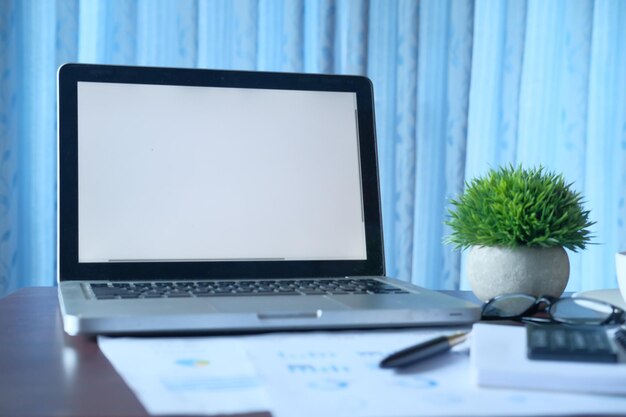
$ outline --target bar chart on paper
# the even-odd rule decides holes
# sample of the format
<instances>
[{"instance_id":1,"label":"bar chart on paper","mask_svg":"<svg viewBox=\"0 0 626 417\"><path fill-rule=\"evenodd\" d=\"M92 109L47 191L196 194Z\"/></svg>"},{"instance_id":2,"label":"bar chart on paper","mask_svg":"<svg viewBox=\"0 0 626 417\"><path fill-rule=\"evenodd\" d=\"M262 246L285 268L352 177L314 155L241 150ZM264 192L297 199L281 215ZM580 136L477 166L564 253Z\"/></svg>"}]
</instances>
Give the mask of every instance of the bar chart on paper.
<instances>
[{"instance_id":1,"label":"bar chart on paper","mask_svg":"<svg viewBox=\"0 0 626 417\"><path fill-rule=\"evenodd\" d=\"M125 339L121 338L113 339L100 337L98 341L100 348L135 393L150 414L212 414L261 411L269 409L270 405L264 389L243 347L235 343L223 341L208 342L204 339Z\"/></svg>"}]
</instances>

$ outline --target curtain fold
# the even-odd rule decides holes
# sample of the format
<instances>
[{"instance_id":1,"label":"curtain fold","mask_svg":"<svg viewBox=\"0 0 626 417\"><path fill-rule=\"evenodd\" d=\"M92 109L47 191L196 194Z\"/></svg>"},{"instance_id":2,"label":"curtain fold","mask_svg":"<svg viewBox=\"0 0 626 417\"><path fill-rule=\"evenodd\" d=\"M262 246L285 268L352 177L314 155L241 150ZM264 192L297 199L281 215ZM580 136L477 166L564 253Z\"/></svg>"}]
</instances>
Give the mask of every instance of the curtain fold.
<instances>
[{"instance_id":1,"label":"curtain fold","mask_svg":"<svg viewBox=\"0 0 626 417\"><path fill-rule=\"evenodd\" d=\"M417 1L406 0L399 3L397 24L398 36L396 48L396 84L390 88L395 90L395 102L396 110L391 125L394 135L386 137L384 141L379 141L379 149L394 147L393 171L385 174L394 176L394 188L386 191L393 193L391 208L383 208L383 222L385 229L385 242L393 241L394 250L386 252L387 259L394 257L396 267L387 271L390 275L399 277L406 280L412 277L412 265L411 261L413 246L415 171L416 147L417 69L418 65L419 9Z\"/></svg>"},{"instance_id":2,"label":"curtain fold","mask_svg":"<svg viewBox=\"0 0 626 417\"><path fill-rule=\"evenodd\" d=\"M66 33L58 30L56 23L57 9L65 11L54 2L40 2L33 0L16 2L2 2L3 17L0 40L2 106L0 116L2 123L0 146L2 153L2 166L0 170L2 177L0 224L0 295L23 285L50 285L54 276L55 246L56 191L55 187L56 159L55 129L56 125L54 76L59 60L67 57L68 42L57 42ZM19 277L29 277L22 281Z\"/></svg>"},{"instance_id":3,"label":"curtain fold","mask_svg":"<svg viewBox=\"0 0 626 417\"><path fill-rule=\"evenodd\" d=\"M15 33L13 29L15 16L14 5L6 2L0 2L0 160L0 297L18 286L17 277L15 248L17 244L16 240L18 233L14 228L17 223L16 198L15 188L16 162L16 138L15 87L15 75L12 69L15 64Z\"/></svg>"},{"instance_id":4,"label":"curtain fold","mask_svg":"<svg viewBox=\"0 0 626 417\"><path fill-rule=\"evenodd\" d=\"M70 62L355 74L369 76L374 84L387 274L431 288L467 288L462 254L441 243L449 231L444 224L450 200L462 192L465 182L495 166L510 164L540 165L563 174L584 196L592 219L598 222L593 228L595 244L584 251L570 254L572 269L568 291L616 286L613 252L626 249L626 24L626 1L612 0L271 0L0 0L0 292L0 296L25 285L53 285L56 273L56 143L55 72L59 64Z\"/></svg>"},{"instance_id":5,"label":"curtain fold","mask_svg":"<svg viewBox=\"0 0 626 417\"><path fill-rule=\"evenodd\" d=\"M579 279L582 288L596 287L599 282L615 287L615 274L613 254L617 250L624 251L626 247L626 49L626 3L618 0L598 0L594 3L592 28L589 76L589 88L587 96L587 113L586 140L583 166L585 195L593 217L597 222L593 229L598 245L594 245L581 257L582 269Z\"/></svg>"},{"instance_id":6,"label":"curtain fold","mask_svg":"<svg viewBox=\"0 0 626 417\"><path fill-rule=\"evenodd\" d=\"M219 0L215 1L198 3L198 36L197 40L198 50L198 66L204 68L215 68L252 70L256 68L257 58L258 4L257 0L248 0L235 2L230 0Z\"/></svg>"}]
</instances>

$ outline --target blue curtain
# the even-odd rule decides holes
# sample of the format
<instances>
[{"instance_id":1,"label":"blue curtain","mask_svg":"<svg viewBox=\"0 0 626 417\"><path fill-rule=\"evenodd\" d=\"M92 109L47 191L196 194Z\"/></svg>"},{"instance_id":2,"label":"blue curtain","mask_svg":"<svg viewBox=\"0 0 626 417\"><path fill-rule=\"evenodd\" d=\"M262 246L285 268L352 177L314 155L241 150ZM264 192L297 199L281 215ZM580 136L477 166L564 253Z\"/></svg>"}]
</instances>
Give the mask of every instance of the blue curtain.
<instances>
[{"instance_id":1,"label":"blue curtain","mask_svg":"<svg viewBox=\"0 0 626 417\"><path fill-rule=\"evenodd\" d=\"M570 253L572 269L568 290L616 287L613 253L626 247L626 2L618 0L369 0L0 0L0 295L28 285L51 285L55 282L56 161L55 70L62 62L77 62L259 70L362 74L371 77L375 90L387 266L389 274L430 288L466 288L462 254L441 243L448 231L443 224L450 200L462 191L466 181L491 167L510 163L541 164L564 175L586 197L586 205L597 224L593 228L596 244L579 253Z\"/></svg>"}]
</instances>

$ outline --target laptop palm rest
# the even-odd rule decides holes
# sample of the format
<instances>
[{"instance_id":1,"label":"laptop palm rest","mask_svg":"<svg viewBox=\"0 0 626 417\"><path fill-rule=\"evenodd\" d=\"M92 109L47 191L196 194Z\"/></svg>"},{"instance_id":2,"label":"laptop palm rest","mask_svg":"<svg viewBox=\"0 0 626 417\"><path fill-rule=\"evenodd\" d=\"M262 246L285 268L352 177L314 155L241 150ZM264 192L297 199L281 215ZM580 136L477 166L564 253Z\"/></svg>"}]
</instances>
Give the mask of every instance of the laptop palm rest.
<instances>
[{"instance_id":1,"label":"laptop palm rest","mask_svg":"<svg viewBox=\"0 0 626 417\"><path fill-rule=\"evenodd\" d=\"M250 312L257 312L260 318L276 315L291 315L301 318L303 314L318 317L318 310L349 310L350 308L337 301L331 299L324 296L280 296L260 297L227 297L222 298L216 297L211 299L211 305L220 312L227 313ZM281 302L276 302L278 297Z\"/></svg>"}]
</instances>

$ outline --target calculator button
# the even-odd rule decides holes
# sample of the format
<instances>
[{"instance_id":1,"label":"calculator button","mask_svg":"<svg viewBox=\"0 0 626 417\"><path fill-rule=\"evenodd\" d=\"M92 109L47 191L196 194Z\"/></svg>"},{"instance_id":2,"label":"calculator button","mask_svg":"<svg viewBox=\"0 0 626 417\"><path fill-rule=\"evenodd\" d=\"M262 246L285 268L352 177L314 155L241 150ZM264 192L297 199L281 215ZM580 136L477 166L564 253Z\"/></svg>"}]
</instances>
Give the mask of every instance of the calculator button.
<instances>
[{"instance_id":1,"label":"calculator button","mask_svg":"<svg viewBox=\"0 0 626 417\"><path fill-rule=\"evenodd\" d=\"M554 330L550 335L552 347L554 349L567 349L567 342L566 335L565 331L561 330Z\"/></svg>"},{"instance_id":2,"label":"calculator button","mask_svg":"<svg viewBox=\"0 0 626 417\"><path fill-rule=\"evenodd\" d=\"M601 326L593 327L576 327L560 325L527 325L527 355L529 359L540 360L595 362L617 362L617 352L610 342L605 329Z\"/></svg>"}]
</instances>

